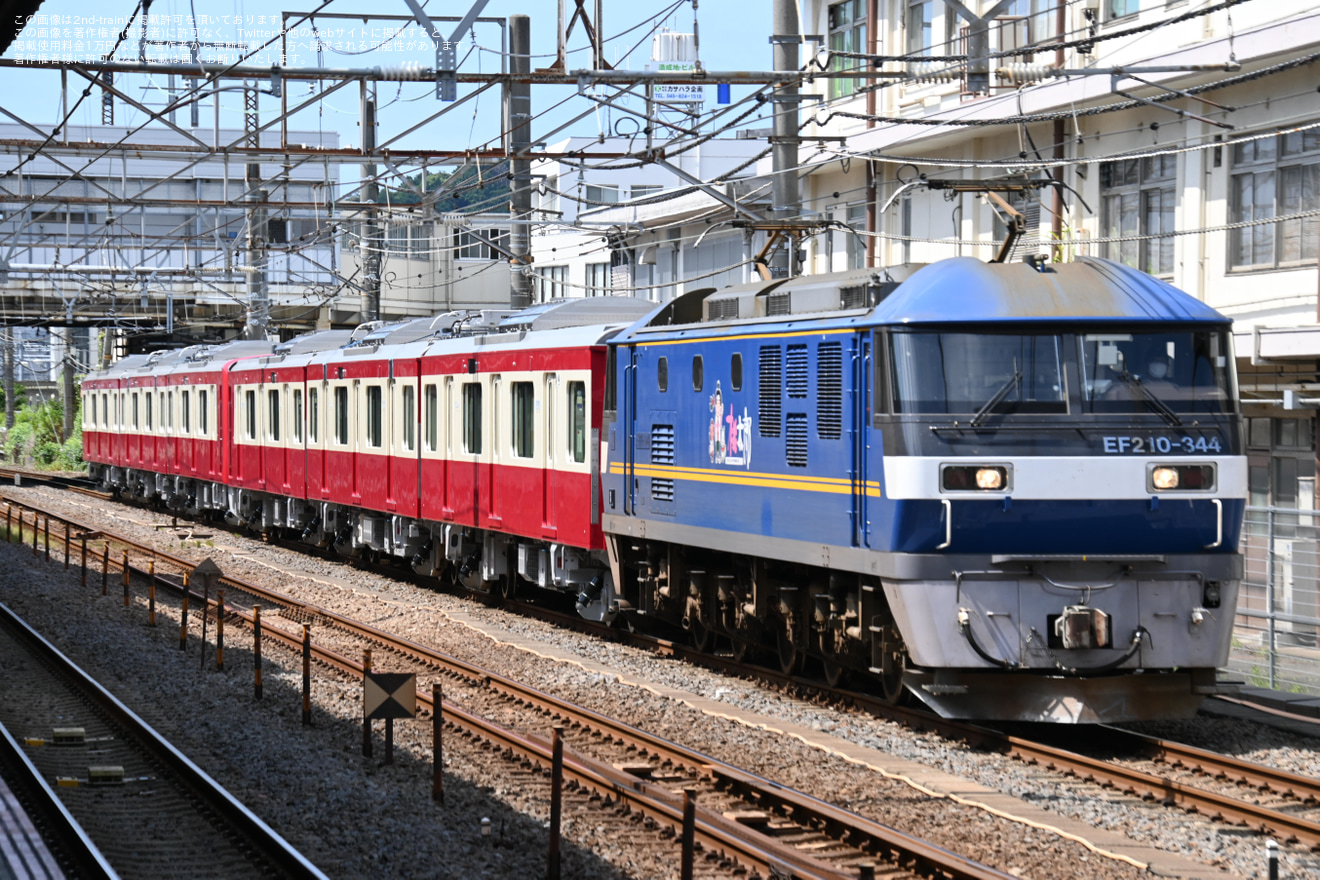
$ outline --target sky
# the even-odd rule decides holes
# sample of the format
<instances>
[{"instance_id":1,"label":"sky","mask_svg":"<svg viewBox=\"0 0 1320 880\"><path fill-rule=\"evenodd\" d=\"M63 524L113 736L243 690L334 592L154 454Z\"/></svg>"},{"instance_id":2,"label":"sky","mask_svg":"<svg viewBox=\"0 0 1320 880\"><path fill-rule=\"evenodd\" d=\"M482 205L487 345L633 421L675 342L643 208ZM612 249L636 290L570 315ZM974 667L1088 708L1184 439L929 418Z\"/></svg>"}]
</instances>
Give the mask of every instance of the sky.
<instances>
[{"instance_id":1,"label":"sky","mask_svg":"<svg viewBox=\"0 0 1320 880\"><path fill-rule=\"evenodd\" d=\"M315 32L293 36L289 66L372 67L434 66L435 52L417 28L395 35L402 23L321 19ZM133 13L135 0L46 0L5 57L40 56L77 60L100 57ZM195 20L201 42L265 41L277 32L280 11L305 12L317 7L313 1L277 5L249 0L156 0L150 9L164 29L151 35L189 41ZM703 0L698 9L701 60L706 70L751 70L771 68L771 0ZM693 30L693 0L640 0L628 3L605 0L604 20L608 61L635 70L649 62L653 24L681 32ZM465 150L480 147L499 132L499 98L493 89L397 144L401 147ZM63 114L59 71L1 69L0 107L46 127ZM379 141L384 141L444 106L434 96L433 83L378 84ZM557 0L490 0L481 16L530 15L534 69L554 60ZM294 118L292 128L338 132L340 145L358 144L359 92L353 85ZM534 124L533 138L591 106L570 87L533 86L533 112L547 116ZM464 41L459 52L461 72L495 72L500 66L498 24L477 24L474 44ZM162 106L168 79L160 75L132 75L117 84L148 106ZM404 0L368 3L361 0L333 0L321 12L408 15ZM634 127L616 114L592 113L565 133L593 136L611 131L628 134ZM236 89L221 95L221 127L241 127L242 93ZM76 108L71 123L96 125L102 120L99 88ZM426 10L434 16L462 16L471 6L466 0L427 0ZM116 110L116 124L140 124L145 114L122 105ZM139 32L136 28L116 58L137 58ZM312 84L289 83L290 104L309 96ZM76 103L86 80L69 75L70 104ZM270 119L280 101L261 95L262 121ZM588 66L589 54L581 50L570 54L569 69ZM586 39L580 22L570 39L570 49L585 49ZM186 58L186 48L152 47L148 51ZM201 126L210 127L215 115L208 101L201 110ZM202 48L234 61L236 49ZM707 109L714 107L715 87L707 87ZM267 64L279 59L268 50L258 60ZM175 119L186 126L189 113L181 110ZM735 100L748 92L734 89Z\"/></svg>"}]
</instances>

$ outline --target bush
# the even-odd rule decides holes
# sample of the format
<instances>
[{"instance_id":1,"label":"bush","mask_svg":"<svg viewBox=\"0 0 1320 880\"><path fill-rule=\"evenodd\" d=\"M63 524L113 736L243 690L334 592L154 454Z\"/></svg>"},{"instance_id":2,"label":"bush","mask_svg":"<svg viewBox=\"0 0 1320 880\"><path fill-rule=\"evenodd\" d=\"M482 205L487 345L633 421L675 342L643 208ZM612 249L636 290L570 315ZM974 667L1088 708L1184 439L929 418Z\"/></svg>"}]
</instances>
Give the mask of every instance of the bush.
<instances>
[{"instance_id":1,"label":"bush","mask_svg":"<svg viewBox=\"0 0 1320 880\"><path fill-rule=\"evenodd\" d=\"M25 421L17 421L13 428L9 431L5 443L5 450L8 461L14 464L21 464L26 461L29 454L34 432L31 424Z\"/></svg>"},{"instance_id":2,"label":"bush","mask_svg":"<svg viewBox=\"0 0 1320 880\"><path fill-rule=\"evenodd\" d=\"M53 441L44 441L36 445L33 453L33 457L37 465L45 467L49 467L53 465L64 449L60 444Z\"/></svg>"},{"instance_id":3,"label":"bush","mask_svg":"<svg viewBox=\"0 0 1320 880\"><path fill-rule=\"evenodd\" d=\"M85 464L82 454L83 450L81 432L78 432L75 436L66 441L61 448L56 463L58 469L72 471L85 469Z\"/></svg>"}]
</instances>

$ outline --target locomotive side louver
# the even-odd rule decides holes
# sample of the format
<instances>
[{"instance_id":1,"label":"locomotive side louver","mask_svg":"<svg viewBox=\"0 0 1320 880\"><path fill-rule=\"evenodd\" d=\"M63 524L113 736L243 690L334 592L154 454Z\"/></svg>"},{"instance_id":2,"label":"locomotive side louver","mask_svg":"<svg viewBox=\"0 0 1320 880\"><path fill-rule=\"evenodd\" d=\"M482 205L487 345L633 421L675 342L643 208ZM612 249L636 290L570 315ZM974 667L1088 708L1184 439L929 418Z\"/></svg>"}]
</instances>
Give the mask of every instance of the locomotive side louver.
<instances>
[{"instance_id":1,"label":"locomotive side louver","mask_svg":"<svg viewBox=\"0 0 1320 880\"><path fill-rule=\"evenodd\" d=\"M651 434L651 463L661 465L673 465L675 458L674 454L675 440L673 425L663 424L653 424ZM651 477L651 496L657 501L674 502L674 482L672 478Z\"/></svg>"},{"instance_id":2,"label":"locomotive side louver","mask_svg":"<svg viewBox=\"0 0 1320 880\"><path fill-rule=\"evenodd\" d=\"M817 424L818 436L822 439L839 439L842 434L842 359L841 344L837 342L820 343L817 355L817 395L818 415Z\"/></svg>"},{"instance_id":3,"label":"locomotive side louver","mask_svg":"<svg viewBox=\"0 0 1320 880\"><path fill-rule=\"evenodd\" d=\"M807 414L789 413L787 417L786 452L786 459L789 466L806 468L808 464L808 419Z\"/></svg>"},{"instance_id":4,"label":"locomotive side louver","mask_svg":"<svg viewBox=\"0 0 1320 880\"><path fill-rule=\"evenodd\" d=\"M781 433L781 419L782 351L778 346L761 346L759 354L759 432L762 437L779 437Z\"/></svg>"},{"instance_id":5,"label":"locomotive side louver","mask_svg":"<svg viewBox=\"0 0 1320 880\"><path fill-rule=\"evenodd\" d=\"M803 399L807 397L809 381L808 354L806 345L789 345L787 355L787 391L789 399Z\"/></svg>"}]
</instances>

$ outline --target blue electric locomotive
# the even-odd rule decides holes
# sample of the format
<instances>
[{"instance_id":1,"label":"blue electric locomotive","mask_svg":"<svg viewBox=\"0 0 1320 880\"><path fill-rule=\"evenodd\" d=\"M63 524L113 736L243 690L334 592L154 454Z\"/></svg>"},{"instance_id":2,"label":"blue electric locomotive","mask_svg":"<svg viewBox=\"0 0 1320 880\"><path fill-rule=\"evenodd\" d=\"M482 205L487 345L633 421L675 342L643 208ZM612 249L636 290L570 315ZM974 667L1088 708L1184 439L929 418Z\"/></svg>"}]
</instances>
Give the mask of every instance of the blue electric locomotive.
<instances>
[{"instance_id":1,"label":"blue electric locomotive","mask_svg":"<svg viewBox=\"0 0 1320 880\"><path fill-rule=\"evenodd\" d=\"M687 293L612 339L603 431L602 517L613 575L581 598L584 613L652 615L683 624L700 648L725 638L739 655L765 645L788 671L812 657L832 681L848 672L875 677L892 700L909 691L946 717L1101 723L1189 715L1216 686L1216 670L1227 658L1242 562L1236 550L1247 486L1229 320L1195 299L1148 275L1108 261L989 263L962 257L928 265L805 277Z\"/></svg>"}]
</instances>

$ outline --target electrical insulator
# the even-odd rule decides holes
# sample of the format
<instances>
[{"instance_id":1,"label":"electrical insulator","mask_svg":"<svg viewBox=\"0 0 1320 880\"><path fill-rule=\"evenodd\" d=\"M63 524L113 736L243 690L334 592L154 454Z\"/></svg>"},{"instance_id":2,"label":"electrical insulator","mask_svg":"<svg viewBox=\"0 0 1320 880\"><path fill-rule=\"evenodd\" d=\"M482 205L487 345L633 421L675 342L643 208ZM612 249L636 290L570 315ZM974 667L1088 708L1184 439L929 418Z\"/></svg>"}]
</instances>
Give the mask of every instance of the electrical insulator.
<instances>
[{"instance_id":1,"label":"electrical insulator","mask_svg":"<svg viewBox=\"0 0 1320 880\"><path fill-rule=\"evenodd\" d=\"M1039 82L1053 75L1054 68L1046 65L1021 63L1010 63L998 67L995 72L1001 82L1020 85L1035 82Z\"/></svg>"},{"instance_id":2,"label":"electrical insulator","mask_svg":"<svg viewBox=\"0 0 1320 880\"><path fill-rule=\"evenodd\" d=\"M956 81L961 78L961 71L960 66L937 62L921 62L907 64L907 74L917 83L947 83Z\"/></svg>"},{"instance_id":3,"label":"electrical insulator","mask_svg":"<svg viewBox=\"0 0 1320 880\"><path fill-rule=\"evenodd\" d=\"M384 81L420 81L426 78L425 69L419 62L409 61L399 66L394 66L376 69Z\"/></svg>"}]
</instances>

